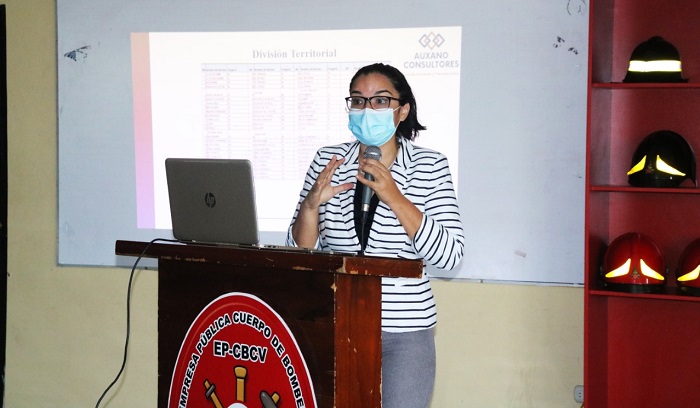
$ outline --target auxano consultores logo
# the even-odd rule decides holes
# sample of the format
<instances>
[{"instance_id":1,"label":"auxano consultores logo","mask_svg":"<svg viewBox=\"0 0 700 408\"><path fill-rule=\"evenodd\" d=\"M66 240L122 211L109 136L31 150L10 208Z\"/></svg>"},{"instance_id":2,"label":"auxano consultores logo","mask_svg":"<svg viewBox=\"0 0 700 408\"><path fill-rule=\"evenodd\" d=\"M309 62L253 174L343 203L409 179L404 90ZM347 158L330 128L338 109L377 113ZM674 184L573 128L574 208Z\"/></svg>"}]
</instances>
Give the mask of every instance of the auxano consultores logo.
<instances>
[{"instance_id":1,"label":"auxano consultores logo","mask_svg":"<svg viewBox=\"0 0 700 408\"><path fill-rule=\"evenodd\" d=\"M445 41L441 34L436 34L431 32L428 34L424 34L420 37L419 42L423 47L431 49L435 48L439 48Z\"/></svg>"},{"instance_id":2,"label":"auxano consultores logo","mask_svg":"<svg viewBox=\"0 0 700 408\"><path fill-rule=\"evenodd\" d=\"M403 67L409 69L450 69L459 68L459 58L450 57L450 53L447 49L442 49L444 45L449 45L448 42L449 35L447 38L441 33L432 32L422 34L418 39L418 44L423 48L415 52L413 60L405 61ZM461 40L452 45L459 47ZM456 53L460 53L458 47Z\"/></svg>"},{"instance_id":3,"label":"auxano consultores logo","mask_svg":"<svg viewBox=\"0 0 700 408\"><path fill-rule=\"evenodd\" d=\"M181 347L172 377L168 408L203 407L228 408L275 408L298 407L316 408L316 401L310 375L306 363L290 330L278 314L258 297L242 293L230 293L216 299L202 311L192 324Z\"/></svg>"}]
</instances>

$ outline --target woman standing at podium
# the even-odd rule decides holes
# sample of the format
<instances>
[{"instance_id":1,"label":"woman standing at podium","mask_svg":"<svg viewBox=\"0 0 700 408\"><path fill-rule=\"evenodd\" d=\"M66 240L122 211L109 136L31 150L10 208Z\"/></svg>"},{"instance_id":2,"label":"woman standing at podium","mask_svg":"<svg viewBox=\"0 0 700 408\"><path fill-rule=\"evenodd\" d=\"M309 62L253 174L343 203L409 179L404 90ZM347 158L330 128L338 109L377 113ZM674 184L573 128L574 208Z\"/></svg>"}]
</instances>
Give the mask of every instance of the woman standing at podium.
<instances>
[{"instance_id":1,"label":"woman standing at podium","mask_svg":"<svg viewBox=\"0 0 700 408\"><path fill-rule=\"evenodd\" d=\"M369 255L409 259L422 259L424 263L448 270L457 265L463 256L464 237L458 206L446 157L440 153L411 143L425 127L418 122L416 102L410 86L402 73L394 67L378 63L361 68L350 81L350 96L346 98L349 117L349 127L357 141L321 148L316 154L308 171L287 236L287 244L330 251L357 252ZM382 278L382 407L387 408L428 407L431 399L435 374L434 328L436 324L436 308L429 280L424 270L422 278ZM381 153L365 154L369 146L377 146ZM365 196L363 201L364 188L372 189Z\"/></svg>"}]
</instances>

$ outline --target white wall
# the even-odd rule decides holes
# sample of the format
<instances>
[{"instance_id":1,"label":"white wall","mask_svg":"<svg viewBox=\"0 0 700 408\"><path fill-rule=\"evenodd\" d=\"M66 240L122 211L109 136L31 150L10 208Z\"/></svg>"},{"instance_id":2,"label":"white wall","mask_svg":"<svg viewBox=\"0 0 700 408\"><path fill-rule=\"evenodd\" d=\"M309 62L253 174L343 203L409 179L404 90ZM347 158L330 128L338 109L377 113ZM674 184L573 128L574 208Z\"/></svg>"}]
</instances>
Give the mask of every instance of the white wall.
<instances>
[{"instance_id":1,"label":"white wall","mask_svg":"<svg viewBox=\"0 0 700 408\"><path fill-rule=\"evenodd\" d=\"M7 354L5 407L92 407L120 367L125 333L125 299L129 271L125 269L56 267L57 203L56 25L55 2L50 0L7 0L8 62L9 160ZM579 406L573 400L573 387L583 381L583 289L577 288L436 281L434 285L440 316L437 334L438 362L437 383L432 407L511 407L562 408ZM103 403L102 407L154 407L156 402L157 369L157 276L155 271L139 271L136 276L132 300L132 333L129 358L123 378Z\"/></svg>"}]
</instances>

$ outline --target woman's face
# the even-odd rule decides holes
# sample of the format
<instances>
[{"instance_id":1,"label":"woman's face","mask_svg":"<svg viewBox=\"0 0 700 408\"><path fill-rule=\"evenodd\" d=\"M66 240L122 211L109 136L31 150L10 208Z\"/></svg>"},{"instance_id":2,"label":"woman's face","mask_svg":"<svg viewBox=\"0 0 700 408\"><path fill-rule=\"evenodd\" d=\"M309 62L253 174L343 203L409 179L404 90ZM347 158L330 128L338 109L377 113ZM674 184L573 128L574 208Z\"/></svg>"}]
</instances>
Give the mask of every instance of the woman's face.
<instances>
[{"instance_id":1,"label":"woman's face","mask_svg":"<svg viewBox=\"0 0 700 408\"><path fill-rule=\"evenodd\" d=\"M352 85L350 91L350 96L362 96L367 98L375 96L386 96L399 99L399 93L394 87L391 81L384 75L377 73L372 73L358 77ZM394 125L396 126L407 117L410 107L408 103L400 105L398 100L391 100L390 109L396 109L394 112Z\"/></svg>"}]
</instances>

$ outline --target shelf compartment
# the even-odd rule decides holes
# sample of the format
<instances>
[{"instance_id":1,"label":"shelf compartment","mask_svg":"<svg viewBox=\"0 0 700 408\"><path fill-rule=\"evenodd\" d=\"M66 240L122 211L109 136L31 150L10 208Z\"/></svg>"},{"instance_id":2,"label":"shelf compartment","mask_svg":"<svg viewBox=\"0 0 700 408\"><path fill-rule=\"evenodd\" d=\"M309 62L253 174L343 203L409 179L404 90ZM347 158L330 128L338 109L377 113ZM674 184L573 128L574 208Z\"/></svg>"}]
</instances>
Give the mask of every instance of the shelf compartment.
<instances>
[{"instance_id":1,"label":"shelf compartment","mask_svg":"<svg viewBox=\"0 0 700 408\"><path fill-rule=\"evenodd\" d=\"M587 363L601 378L588 378L592 382L599 385L598 392L589 393L586 406L617 408L637 406L642 407L665 407L686 408L697 407L697 385L700 381L700 354L697 350L697 340L700 336L700 325L696 324L700 316L700 309L696 303L669 300L655 301L629 296L593 296L588 299L588 352ZM604 314L605 320L594 316Z\"/></svg>"},{"instance_id":2,"label":"shelf compartment","mask_svg":"<svg viewBox=\"0 0 700 408\"><path fill-rule=\"evenodd\" d=\"M590 185L627 185L627 172L632 164L632 157L639 143L650 133L660 130L671 130L683 136L693 149L696 156L700 150L700 116L697 108L700 104L700 87L692 91L679 92L673 88L596 88L591 90L590 108L588 170Z\"/></svg>"},{"instance_id":3,"label":"shelf compartment","mask_svg":"<svg viewBox=\"0 0 700 408\"><path fill-rule=\"evenodd\" d=\"M602 252L596 255L596 251L604 251L606 246L620 235L629 232L638 232L648 236L658 245L665 258L667 266L673 270L676 266L681 253L692 241L700 237L700 201L700 197L696 194L602 193L593 193L588 198L590 212L587 217L591 220L603 216L604 220L597 224L589 223L587 234L589 238L597 237L597 247L589 243L588 249L595 258L589 258L590 266L598 268L603 256Z\"/></svg>"},{"instance_id":4,"label":"shelf compartment","mask_svg":"<svg viewBox=\"0 0 700 408\"><path fill-rule=\"evenodd\" d=\"M678 50L681 57L683 77L689 79L689 83L700 82L700 47L697 47L697 37L693 34L697 32L697 18L700 14L700 2L693 0L677 0L673 2L654 0L614 0L598 1L593 0L591 4L591 13L590 36L592 56L591 73L594 82L605 83L621 82L624 78L632 51L641 43L656 34L671 42Z\"/></svg>"}]
</instances>

